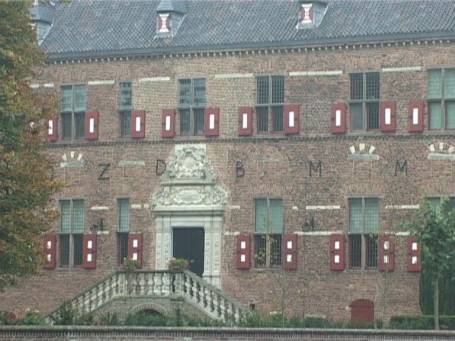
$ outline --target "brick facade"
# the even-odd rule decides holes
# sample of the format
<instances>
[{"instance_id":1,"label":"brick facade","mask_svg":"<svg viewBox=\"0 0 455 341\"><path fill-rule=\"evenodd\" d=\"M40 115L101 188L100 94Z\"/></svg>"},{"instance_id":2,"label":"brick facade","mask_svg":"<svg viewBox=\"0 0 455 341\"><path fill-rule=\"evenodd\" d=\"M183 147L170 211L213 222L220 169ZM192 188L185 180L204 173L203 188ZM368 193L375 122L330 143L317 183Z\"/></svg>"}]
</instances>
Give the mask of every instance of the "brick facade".
<instances>
[{"instance_id":1,"label":"brick facade","mask_svg":"<svg viewBox=\"0 0 455 341\"><path fill-rule=\"evenodd\" d=\"M130 203L130 230L143 233L143 257L145 269L154 269L156 264L155 219L150 198L160 187L160 178L155 171L157 160L168 160L176 144L206 144L208 164L217 176L217 183L227 191L228 199L224 209L221 248L221 287L228 294L265 312L280 311L282 304L290 315L320 315L339 320L350 320L350 304L358 298L374 301L376 319L388 320L392 314L419 314L419 274L407 272L407 233L400 223L413 215L412 205L418 204L422 194L433 196L451 195L455 192L452 161L428 160L429 145L443 142L445 150L455 143L453 132L446 130L408 134L408 106L411 101L426 99L428 68L453 66L451 58L455 51L454 44L442 42L433 44L395 44L308 51L243 52L209 55L142 58L56 63L47 64L34 84L53 83L53 87L42 90L58 93L63 84L87 84L87 112L99 111L99 141L53 142L46 145L48 155L55 163L55 174L64 181L65 187L53 201L57 209L60 198L84 198L86 232L102 218L106 229L97 236L97 270L65 269L46 270L42 274L0 294L0 310L13 310L20 316L30 306L46 313L117 268L117 198L129 197ZM330 233L347 233L349 224L349 197L379 197L380 232L393 235L395 244L395 270L386 274L375 269L330 271ZM283 200L284 233L298 233L297 271L284 272L280 268L240 270L236 269L236 234L254 234L254 198L279 197ZM347 134L331 135L331 105L336 102L349 103L349 73L375 71L380 72L380 101L396 100L397 127L394 133L382 133L377 131L351 132L347 110ZM285 103L300 104L300 134L287 137L282 133L238 137L238 107L254 107L256 102L256 75L285 75ZM161 138L162 110L177 108L178 80L184 78L205 78L207 105L220 108L220 137L181 137L179 130L179 115L176 116L176 138ZM145 139L121 138L118 108L119 85L121 81L132 81L133 110L144 110L146 114ZM356 160L350 157L352 145L358 151L373 146L376 159ZM64 153L67 160L81 158L83 167L60 167ZM236 177L236 167L238 160L244 165L244 176ZM102 164L110 164L103 181L98 179L103 168ZM321 176L310 166L321 161ZM49 230L56 232L60 226L56 222ZM405 160L408 173L399 169ZM314 229L304 223L314 220ZM93 210L101 205L107 210Z\"/></svg>"}]
</instances>

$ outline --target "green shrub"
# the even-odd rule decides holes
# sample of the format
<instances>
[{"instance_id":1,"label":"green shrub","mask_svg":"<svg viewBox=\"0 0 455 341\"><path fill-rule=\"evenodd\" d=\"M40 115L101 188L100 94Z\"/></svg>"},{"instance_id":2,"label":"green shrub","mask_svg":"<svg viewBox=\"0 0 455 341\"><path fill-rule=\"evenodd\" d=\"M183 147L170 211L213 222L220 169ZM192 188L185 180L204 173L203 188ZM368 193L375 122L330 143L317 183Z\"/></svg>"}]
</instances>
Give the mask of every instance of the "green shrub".
<instances>
[{"instance_id":1,"label":"green shrub","mask_svg":"<svg viewBox=\"0 0 455 341\"><path fill-rule=\"evenodd\" d=\"M102 325L115 326L120 325L122 324L120 319L117 313L107 313L100 316L97 321L97 324Z\"/></svg>"},{"instance_id":2,"label":"green shrub","mask_svg":"<svg viewBox=\"0 0 455 341\"><path fill-rule=\"evenodd\" d=\"M389 327L392 329L425 329L434 329L434 319L433 315L426 315L412 316L400 315L398 316L393 316L390 321ZM455 330L455 316L440 316L440 328L448 330Z\"/></svg>"},{"instance_id":3,"label":"green shrub","mask_svg":"<svg viewBox=\"0 0 455 341\"><path fill-rule=\"evenodd\" d=\"M0 312L0 325L10 325L15 323L16 318L15 314L11 312L1 311Z\"/></svg>"},{"instance_id":4,"label":"green shrub","mask_svg":"<svg viewBox=\"0 0 455 341\"><path fill-rule=\"evenodd\" d=\"M179 258L171 258L168 263L168 270L172 272L180 272L189 268L190 264L190 263L188 260Z\"/></svg>"},{"instance_id":5,"label":"green shrub","mask_svg":"<svg viewBox=\"0 0 455 341\"><path fill-rule=\"evenodd\" d=\"M94 314L81 314L76 307L75 307L69 302L64 302L60 307L52 318L54 325L94 325L95 323Z\"/></svg>"},{"instance_id":6,"label":"green shrub","mask_svg":"<svg viewBox=\"0 0 455 341\"><path fill-rule=\"evenodd\" d=\"M34 311L32 312L27 312L27 313L23 319L17 321L17 324L24 325L41 325L45 324L44 318L39 314L39 312Z\"/></svg>"},{"instance_id":7,"label":"green shrub","mask_svg":"<svg viewBox=\"0 0 455 341\"><path fill-rule=\"evenodd\" d=\"M125 325L136 326L166 326L167 322L166 318L162 315L154 311L149 310L145 310L137 313L127 315L124 322Z\"/></svg>"}]
</instances>

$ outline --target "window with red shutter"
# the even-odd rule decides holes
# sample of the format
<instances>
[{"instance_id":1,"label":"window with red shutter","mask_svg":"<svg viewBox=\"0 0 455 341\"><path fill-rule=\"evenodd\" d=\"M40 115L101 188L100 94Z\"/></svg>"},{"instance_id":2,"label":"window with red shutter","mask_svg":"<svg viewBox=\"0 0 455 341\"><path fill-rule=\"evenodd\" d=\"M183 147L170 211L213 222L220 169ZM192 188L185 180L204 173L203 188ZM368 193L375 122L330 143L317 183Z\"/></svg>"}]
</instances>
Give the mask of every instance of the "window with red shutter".
<instances>
[{"instance_id":1,"label":"window with red shutter","mask_svg":"<svg viewBox=\"0 0 455 341\"><path fill-rule=\"evenodd\" d=\"M299 133L300 127L300 105L296 104L286 104L288 105L284 105L284 120L283 124L284 128L284 131L286 135L297 134Z\"/></svg>"},{"instance_id":2,"label":"window with red shutter","mask_svg":"<svg viewBox=\"0 0 455 341\"><path fill-rule=\"evenodd\" d=\"M297 270L297 260L298 236L295 234L286 234L288 235L284 235L283 243L284 263L284 269L287 271L293 271Z\"/></svg>"},{"instance_id":3,"label":"window with red shutter","mask_svg":"<svg viewBox=\"0 0 455 341\"><path fill-rule=\"evenodd\" d=\"M239 110L239 118L238 135L241 136L248 136L252 135L253 131L253 108L251 107L240 107Z\"/></svg>"},{"instance_id":4,"label":"window with red shutter","mask_svg":"<svg viewBox=\"0 0 455 341\"><path fill-rule=\"evenodd\" d=\"M380 130L383 132L394 132L396 129L396 102L394 101L385 101L381 103L380 110Z\"/></svg>"},{"instance_id":5,"label":"window with red shutter","mask_svg":"<svg viewBox=\"0 0 455 341\"><path fill-rule=\"evenodd\" d=\"M96 265L97 235L93 234L85 234L83 237L83 248L82 252L83 256L83 268L88 269L95 269Z\"/></svg>"},{"instance_id":6,"label":"window with red shutter","mask_svg":"<svg viewBox=\"0 0 455 341\"><path fill-rule=\"evenodd\" d=\"M133 111L131 117L131 137L134 138L144 138L145 136L145 111Z\"/></svg>"},{"instance_id":7,"label":"window with red shutter","mask_svg":"<svg viewBox=\"0 0 455 341\"><path fill-rule=\"evenodd\" d=\"M130 233L128 237L128 256L129 260L137 262L137 264L138 268L142 268L143 260L143 238L142 234L138 233Z\"/></svg>"},{"instance_id":8,"label":"window with red shutter","mask_svg":"<svg viewBox=\"0 0 455 341\"><path fill-rule=\"evenodd\" d=\"M345 103L336 103L332 105L331 112L331 130L332 134L344 134L346 131L346 111L347 111Z\"/></svg>"},{"instance_id":9,"label":"window with red shutter","mask_svg":"<svg viewBox=\"0 0 455 341\"><path fill-rule=\"evenodd\" d=\"M421 249L416 237L411 235L408 239L407 243L408 253L408 260L407 264L408 272L420 272L421 270Z\"/></svg>"},{"instance_id":10,"label":"window with red shutter","mask_svg":"<svg viewBox=\"0 0 455 341\"><path fill-rule=\"evenodd\" d=\"M219 120L220 112L219 108L211 107L209 107L205 109L205 125L204 130L206 138L207 137L214 137L219 136Z\"/></svg>"},{"instance_id":11,"label":"window with red shutter","mask_svg":"<svg viewBox=\"0 0 455 341\"><path fill-rule=\"evenodd\" d=\"M87 112L85 116L85 136L87 140L96 140L98 139L98 135L99 127L98 128L99 122L99 113L97 112Z\"/></svg>"},{"instance_id":12,"label":"window with red shutter","mask_svg":"<svg viewBox=\"0 0 455 341\"><path fill-rule=\"evenodd\" d=\"M344 234L332 234L330 237L330 267L332 271L343 271L345 268L345 238Z\"/></svg>"},{"instance_id":13,"label":"window with red shutter","mask_svg":"<svg viewBox=\"0 0 455 341\"><path fill-rule=\"evenodd\" d=\"M170 138L175 137L176 133L175 132L175 124L176 110L174 109L163 109L162 114L162 126L161 137L166 138Z\"/></svg>"},{"instance_id":14,"label":"window with red shutter","mask_svg":"<svg viewBox=\"0 0 455 341\"><path fill-rule=\"evenodd\" d=\"M56 116L54 117L49 119L48 122L47 129L48 127L47 136L47 140L51 142L54 142L58 140L58 116Z\"/></svg>"},{"instance_id":15,"label":"window with red shutter","mask_svg":"<svg viewBox=\"0 0 455 341\"><path fill-rule=\"evenodd\" d=\"M47 234L43 236L43 246L45 259L44 260L44 268L47 269L55 269L56 265L57 236L54 234Z\"/></svg>"},{"instance_id":16,"label":"window with red shutter","mask_svg":"<svg viewBox=\"0 0 455 341\"><path fill-rule=\"evenodd\" d=\"M414 100L416 101L412 101L409 103L408 112L409 116L408 121L409 119L408 131L412 133L423 132L424 128L424 108L425 106L423 101L419 100Z\"/></svg>"},{"instance_id":17,"label":"window with red shutter","mask_svg":"<svg viewBox=\"0 0 455 341\"><path fill-rule=\"evenodd\" d=\"M394 244L391 236L380 235L379 240L379 252L378 267L380 271L390 272L394 271L395 262L394 259Z\"/></svg>"},{"instance_id":18,"label":"window with red shutter","mask_svg":"<svg viewBox=\"0 0 455 341\"><path fill-rule=\"evenodd\" d=\"M236 255L236 265L237 269L249 269L251 266L251 240L250 235L244 234L242 235L237 236Z\"/></svg>"}]
</instances>

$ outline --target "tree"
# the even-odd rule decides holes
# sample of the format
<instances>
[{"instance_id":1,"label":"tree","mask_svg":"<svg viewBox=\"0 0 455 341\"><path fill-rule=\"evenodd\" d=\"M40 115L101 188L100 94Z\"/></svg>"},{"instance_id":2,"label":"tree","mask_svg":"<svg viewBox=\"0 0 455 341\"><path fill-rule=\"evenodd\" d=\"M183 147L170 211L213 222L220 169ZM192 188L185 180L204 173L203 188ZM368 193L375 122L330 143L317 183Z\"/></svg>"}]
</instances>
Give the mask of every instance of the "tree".
<instances>
[{"instance_id":1,"label":"tree","mask_svg":"<svg viewBox=\"0 0 455 341\"><path fill-rule=\"evenodd\" d=\"M43 153L42 146L42 133L45 119L50 113L54 105L53 96L37 96L30 88L28 82L34 75L34 71L44 60L44 56L36 43L35 34L30 24L30 19L28 10L29 2L21 1L0 2L0 289L13 282L18 277L33 273L38 269L42 258L42 248L40 235L46 230L55 215L48 207L49 200L59 187L51 172L51 165Z\"/></svg>"},{"instance_id":2,"label":"tree","mask_svg":"<svg viewBox=\"0 0 455 341\"><path fill-rule=\"evenodd\" d=\"M421 249L424 256L423 261L426 275L431 279L433 289L434 307L434 321L435 329L439 329L439 290L440 282L451 268L455 259L455 212L448 198L444 198L439 208L433 208L426 200L419 210L416 218L413 223L412 230L421 246Z\"/></svg>"}]
</instances>

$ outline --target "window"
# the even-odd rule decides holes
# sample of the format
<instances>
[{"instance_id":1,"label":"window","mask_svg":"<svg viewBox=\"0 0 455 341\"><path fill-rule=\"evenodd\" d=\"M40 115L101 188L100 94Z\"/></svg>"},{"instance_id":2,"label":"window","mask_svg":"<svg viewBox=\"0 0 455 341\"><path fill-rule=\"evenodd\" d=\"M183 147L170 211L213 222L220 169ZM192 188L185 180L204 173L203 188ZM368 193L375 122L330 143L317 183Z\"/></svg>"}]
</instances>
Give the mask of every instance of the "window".
<instances>
[{"instance_id":1,"label":"window","mask_svg":"<svg viewBox=\"0 0 455 341\"><path fill-rule=\"evenodd\" d=\"M376 268L377 264L379 219L379 200L376 198L353 198L349 200L349 238L350 266L353 268Z\"/></svg>"},{"instance_id":2,"label":"window","mask_svg":"<svg viewBox=\"0 0 455 341\"><path fill-rule=\"evenodd\" d=\"M455 129L455 69L435 69L428 71L428 99L429 121L429 129Z\"/></svg>"},{"instance_id":3,"label":"window","mask_svg":"<svg viewBox=\"0 0 455 341\"><path fill-rule=\"evenodd\" d=\"M368 73L358 73L350 74L350 106L351 126L351 130L372 130L379 129L379 103L380 93L379 72L370 72Z\"/></svg>"},{"instance_id":4,"label":"window","mask_svg":"<svg viewBox=\"0 0 455 341\"><path fill-rule=\"evenodd\" d=\"M118 225L117 242L117 246L118 264L123 266L125 258L128 258L128 248L129 226L129 199L125 198L121 198L123 199L118 199L117 203L118 211Z\"/></svg>"},{"instance_id":5,"label":"window","mask_svg":"<svg viewBox=\"0 0 455 341\"><path fill-rule=\"evenodd\" d=\"M86 101L86 87L83 85L70 85L66 86L62 86L61 91L62 91L61 108L62 132L62 138L65 140L80 139L85 137L85 123Z\"/></svg>"},{"instance_id":6,"label":"window","mask_svg":"<svg viewBox=\"0 0 455 341\"><path fill-rule=\"evenodd\" d=\"M257 84L256 91L257 102L256 106L257 128L257 133L268 132L271 123L271 130L275 132L283 131L283 114L284 92L284 76L258 76L256 79Z\"/></svg>"},{"instance_id":7,"label":"window","mask_svg":"<svg viewBox=\"0 0 455 341\"><path fill-rule=\"evenodd\" d=\"M131 136L131 124L132 102L132 91L131 82L121 82L120 85L119 109L120 117L120 131L121 137L127 137Z\"/></svg>"},{"instance_id":8,"label":"window","mask_svg":"<svg viewBox=\"0 0 455 341\"><path fill-rule=\"evenodd\" d=\"M256 267L267 267L280 266L282 261L281 255L283 226L283 214L282 199L255 199L255 225L254 248L254 258Z\"/></svg>"},{"instance_id":9,"label":"window","mask_svg":"<svg viewBox=\"0 0 455 341\"><path fill-rule=\"evenodd\" d=\"M60 200L60 214L59 251L60 267L74 267L82 265L83 257L82 252L83 244L84 222L84 200Z\"/></svg>"},{"instance_id":10,"label":"window","mask_svg":"<svg viewBox=\"0 0 455 341\"><path fill-rule=\"evenodd\" d=\"M179 104L180 126L180 134L185 136L196 135L204 135L204 112L206 101L206 90L205 79L181 79L179 82Z\"/></svg>"},{"instance_id":11,"label":"window","mask_svg":"<svg viewBox=\"0 0 455 341\"><path fill-rule=\"evenodd\" d=\"M437 212L440 210L441 205L444 198L442 197L429 197L427 199L429 203L431 208ZM454 208L455 210L455 197L449 197L449 202L453 210Z\"/></svg>"}]
</instances>

